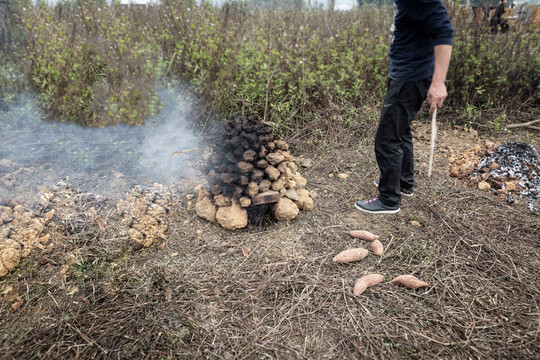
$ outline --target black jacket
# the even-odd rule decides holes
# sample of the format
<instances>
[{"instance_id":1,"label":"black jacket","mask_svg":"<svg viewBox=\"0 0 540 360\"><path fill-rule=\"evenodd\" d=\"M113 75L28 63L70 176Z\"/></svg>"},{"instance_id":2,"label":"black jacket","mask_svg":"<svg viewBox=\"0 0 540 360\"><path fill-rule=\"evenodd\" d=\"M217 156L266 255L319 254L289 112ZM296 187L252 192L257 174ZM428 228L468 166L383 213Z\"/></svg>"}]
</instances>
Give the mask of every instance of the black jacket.
<instances>
[{"instance_id":1,"label":"black jacket","mask_svg":"<svg viewBox=\"0 0 540 360\"><path fill-rule=\"evenodd\" d=\"M395 6L394 23L391 30L391 42L389 54L390 60L390 78L399 81L415 81L431 77L434 70L434 46L443 44L452 45L454 31L444 6L440 0L395 0Z\"/></svg>"}]
</instances>

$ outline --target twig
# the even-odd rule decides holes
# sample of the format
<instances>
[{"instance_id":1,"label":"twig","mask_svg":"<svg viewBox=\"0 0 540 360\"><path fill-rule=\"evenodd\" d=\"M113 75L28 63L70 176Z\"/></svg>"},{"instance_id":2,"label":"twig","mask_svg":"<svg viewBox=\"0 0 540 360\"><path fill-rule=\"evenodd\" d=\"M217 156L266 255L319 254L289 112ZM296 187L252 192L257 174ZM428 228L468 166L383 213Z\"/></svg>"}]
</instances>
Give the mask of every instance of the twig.
<instances>
[{"instance_id":1,"label":"twig","mask_svg":"<svg viewBox=\"0 0 540 360\"><path fill-rule=\"evenodd\" d=\"M65 322L67 326L79 334L84 340L93 345L99 348L103 353L107 354L109 352L101 346L96 342L88 336L83 333L77 328L67 322Z\"/></svg>"},{"instance_id":2,"label":"twig","mask_svg":"<svg viewBox=\"0 0 540 360\"><path fill-rule=\"evenodd\" d=\"M173 62L177 54L177 52L174 52L174 53L169 63L166 71L163 77L166 77L167 76L169 72Z\"/></svg>"},{"instance_id":3,"label":"twig","mask_svg":"<svg viewBox=\"0 0 540 360\"><path fill-rule=\"evenodd\" d=\"M506 126L507 129L514 128L518 128L522 127L530 129L539 130L540 130L540 127L535 126L531 126L537 123L540 123L540 119L536 119L528 122L517 124L511 124Z\"/></svg>"},{"instance_id":4,"label":"twig","mask_svg":"<svg viewBox=\"0 0 540 360\"><path fill-rule=\"evenodd\" d=\"M172 155L169 156L173 156L181 154L191 152L196 151L200 148L194 148L190 149L182 150L180 151L176 151L170 154Z\"/></svg>"},{"instance_id":5,"label":"twig","mask_svg":"<svg viewBox=\"0 0 540 360\"><path fill-rule=\"evenodd\" d=\"M268 105L269 97L269 92L271 81L271 80L273 76L277 70L279 64L276 64L276 68L273 70L271 74L267 74L266 94L265 99L265 106L264 111L263 122L267 120ZM271 45L273 25L273 17L274 13L272 8L271 16L270 21L270 27L268 35L268 45L267 49L268 53L268 69L270 69L271 63L271 49L272 49Z\"/></svg>"},{"instance_id":6,"label":"twig","mask_svg":"<svg viewBox=\"0 0 540 360\"><path fill-rule=\"evenodd\" d=\"M422 337L430 341L437 343L441 345L446 346L460 345L462 343L454 342L446 342L438 340L432 337L430 337L419 332L415 331L410 328L399 323L395 324L411 332L412 333Z\"/></svg>"}]
</instances>

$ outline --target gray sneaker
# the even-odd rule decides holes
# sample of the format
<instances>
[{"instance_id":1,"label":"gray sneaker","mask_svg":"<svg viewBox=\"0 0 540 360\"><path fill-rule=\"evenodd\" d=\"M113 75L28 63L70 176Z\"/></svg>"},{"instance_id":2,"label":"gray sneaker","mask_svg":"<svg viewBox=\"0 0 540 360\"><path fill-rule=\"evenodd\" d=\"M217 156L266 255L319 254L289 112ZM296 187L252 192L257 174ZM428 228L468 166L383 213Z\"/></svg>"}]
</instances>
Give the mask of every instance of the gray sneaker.
<instances>
[{"instance_id":1,"label":"gray sneaker","mask_svg":"<svg viewBox=\"0 0 540 360\"><path fill-rule=\"evenodd\" d=\"M358 201L355 203L355 207L359 210L370 213L375 214L392 214L396 213L400 211L399 205L393 206L388 206L384 204L376 197L375 198L366 200Z\"/></svg>"},{"instance_id":2,"label":"gray sneaker","mask_svg":"<svg viewBox=\"0 0 540 360\"><path fill-rule=\"evenodd\" d=\"M400 188L402 196L412 197L414 194L414 188L408 189ZM379 179L375 179L374 182L375 186L379 187Z\"/></svg>"}]
</instances>

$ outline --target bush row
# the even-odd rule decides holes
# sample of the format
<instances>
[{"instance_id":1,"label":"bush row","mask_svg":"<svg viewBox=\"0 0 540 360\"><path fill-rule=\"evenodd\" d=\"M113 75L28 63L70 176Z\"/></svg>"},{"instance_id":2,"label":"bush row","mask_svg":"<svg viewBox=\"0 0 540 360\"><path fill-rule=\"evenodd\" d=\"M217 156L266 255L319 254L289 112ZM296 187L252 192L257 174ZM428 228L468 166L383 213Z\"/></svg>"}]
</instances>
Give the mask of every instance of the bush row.
<instances>
[{"instance_id":1,"label":"bush row","mask_svg":"<svg viewBox=\"0 0 540 360\"><path fill-rule=\"evenodd\" d=\"M387 55L392 11L390 7L375 7L343 12L328 12L320 10L261 11L249 9L244 3L229 3L219 8L206 5L202 6L176 1L166 1L163 5L144 8L97 5L90 0L73 5L16 7L19 31L24 34L18 62L5 61L0 73L0 91L5 103L15 90L9 68L14 68L26 78L28 86L39 94L41 104L51 118L92 126L102 126L121 123L140 124L159 111L160 105L154 89L157 84L175 86L183 82L196 94L200 105L223 114L244 113L256 114L285 128L295 128L319 117L330 109L335 109L355 127L362 119L372 121L376 116L359 116L364 110L373 112L384 96L388 63ZM454 52L448 79L450 108L455 110L473 107L523 111L539 105L540 56L539 51L540 33L532 27L512 26L510 33L492 35L486 26L472 24L468 16L450 9L456 32Z\"/></svg>"}]
</instances>

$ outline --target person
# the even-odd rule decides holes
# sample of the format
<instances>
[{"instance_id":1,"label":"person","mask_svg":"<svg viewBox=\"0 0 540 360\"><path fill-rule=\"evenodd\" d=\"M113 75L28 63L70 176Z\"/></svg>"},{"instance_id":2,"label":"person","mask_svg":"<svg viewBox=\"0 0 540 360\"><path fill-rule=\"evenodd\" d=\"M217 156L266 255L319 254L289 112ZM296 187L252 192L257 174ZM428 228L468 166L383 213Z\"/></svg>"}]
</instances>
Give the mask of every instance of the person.
<instances>
[{"instance_id":1,"label":"person","mask_svg":"<svg viewBox=\"0 0 540 360\"><path fill-rule=\"evenodd\" d=\"M380 174L379 179L374 181L379 191L378 195L370 199L356 202L355 208L371 213L397 213L400 209L402 195L413 196L415 183L414 178L414 166L412 135L410 125L426 98L430 104L430 113L442 106L447 94L445 82L452 51L453 29L445 7L440 0L395 0L394 20L391 30L391 43L389 53L390 63L386 97L381 111L378 129L375 138L375 152Z\"/></svg>"},{"instance_id":2,"label":"person","mask_svg":"<svg viewBox=\"0 0 540 360\"><path fill-rule=\"evenodd\" d=\"M483 16L483 6L482 1L478 0L471 0L470 2L470 6L472 10L472 20L476 22L477 21L481 20Z\"/></svg>"},{"instance_id":3,"label":"person","mask_svg":"<svg viewBox=\"0 0 540 360\"><path fill-rule=\"evenodd\" d=\"M497 33L499 30L503 33L507 32L509 27L507 22L506 19L502 18L506 10L505 9L506 3L507 5L507 0L501 0L498 6L494 11L490 21L490 25L491 27L492 33Z\"/></svg>"}]
</instances>

